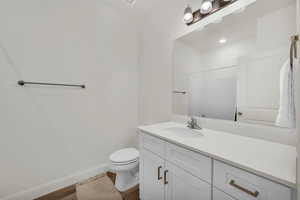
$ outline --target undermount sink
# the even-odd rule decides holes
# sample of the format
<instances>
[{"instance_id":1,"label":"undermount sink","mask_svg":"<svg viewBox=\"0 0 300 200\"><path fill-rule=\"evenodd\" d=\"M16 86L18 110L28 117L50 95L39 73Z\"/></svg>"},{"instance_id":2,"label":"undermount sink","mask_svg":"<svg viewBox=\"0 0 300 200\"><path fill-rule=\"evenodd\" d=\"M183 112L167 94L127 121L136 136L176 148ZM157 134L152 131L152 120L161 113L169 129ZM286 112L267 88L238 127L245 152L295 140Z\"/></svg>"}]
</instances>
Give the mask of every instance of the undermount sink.
<instances>
[{"instance_id":1,"label":"undermount sink","mask_svg":"<svg viewBox=\"0 0 300 200\"><path fill-rule=\"evenodd\" d=\"M172 127L170 128L166 128L165 130L173 133L179 136L190 137L203 137L203 134L199 131L201 130L196 130L192 129L185 127L187 128L181 127Z\"/></svg>"}]
</instances>

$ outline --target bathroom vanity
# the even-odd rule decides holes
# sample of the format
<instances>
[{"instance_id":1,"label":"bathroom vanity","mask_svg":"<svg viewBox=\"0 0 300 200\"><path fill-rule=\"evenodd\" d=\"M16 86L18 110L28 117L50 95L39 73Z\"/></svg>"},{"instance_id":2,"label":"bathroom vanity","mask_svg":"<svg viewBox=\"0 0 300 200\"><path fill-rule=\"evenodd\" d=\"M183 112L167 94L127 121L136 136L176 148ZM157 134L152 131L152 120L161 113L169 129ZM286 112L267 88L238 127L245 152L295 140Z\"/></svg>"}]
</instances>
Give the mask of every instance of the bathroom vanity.
<instances>
[{"instance_id":1,"label":"bathroom vanity","mask_svg":"<svg viewBox=\"0 0 300 200\"><path fill-rule=\"evenodd\" d=\"M146 126L139 127L140 139L140 196L141 200L256 200L295 200L296 176L296 149L295 147L237 135L227 133L208 129L196 130L188 129L185 124L170 122Z\"/></svg>"}]
</instances>

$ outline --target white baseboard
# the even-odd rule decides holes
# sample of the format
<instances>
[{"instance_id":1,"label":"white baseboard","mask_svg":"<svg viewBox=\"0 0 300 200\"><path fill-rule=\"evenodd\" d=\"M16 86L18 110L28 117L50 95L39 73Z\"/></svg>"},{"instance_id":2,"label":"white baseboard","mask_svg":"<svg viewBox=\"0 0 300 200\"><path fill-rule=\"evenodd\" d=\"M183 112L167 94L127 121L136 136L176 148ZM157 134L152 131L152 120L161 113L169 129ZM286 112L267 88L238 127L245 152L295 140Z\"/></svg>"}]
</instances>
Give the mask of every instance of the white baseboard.
<instances>
[{"instance_id":1,"label":"white baseboard","mask_svg":"<svg viewBox=\"0 0 300 200\"><path fill-rule=\"evenodd\" d=\"M107 171L108 169L108 164L105 164L98 166L76 173L72 175L55 180L35 187L25 190L19 192L5 197L0 200L31 200L44 195L71 185L77 183L81 181L89 178Z\"/></svg>"}]
</instances>

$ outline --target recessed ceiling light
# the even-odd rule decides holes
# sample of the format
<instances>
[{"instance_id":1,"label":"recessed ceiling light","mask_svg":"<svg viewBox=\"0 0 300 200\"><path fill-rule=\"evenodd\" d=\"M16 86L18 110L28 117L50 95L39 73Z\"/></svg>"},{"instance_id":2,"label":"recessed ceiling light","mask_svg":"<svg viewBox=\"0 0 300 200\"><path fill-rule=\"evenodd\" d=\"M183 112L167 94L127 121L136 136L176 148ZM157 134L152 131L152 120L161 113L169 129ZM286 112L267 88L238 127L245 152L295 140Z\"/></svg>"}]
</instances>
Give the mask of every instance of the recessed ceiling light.
<instances>
[{"instance_id":1,"label":"recessed ceiling light","mask_svg":"<svg viewBox=\"0 0 300 200\"><path fill-rule=\"evenodd\" d=\"M221 38L219 41L220 44L223 44L227 42L226 38Z\"/></svg>"},{"instance_id":2,"label":"recessed ceiling light","mask_svg":"<svg viewBox=\"0 0 300 200\"><path fill-rule=\"evenodd\" d=\"M136 0L125 0L126 3L130 5L134 5L136 2Z\"/></svg>"}]
</instances>

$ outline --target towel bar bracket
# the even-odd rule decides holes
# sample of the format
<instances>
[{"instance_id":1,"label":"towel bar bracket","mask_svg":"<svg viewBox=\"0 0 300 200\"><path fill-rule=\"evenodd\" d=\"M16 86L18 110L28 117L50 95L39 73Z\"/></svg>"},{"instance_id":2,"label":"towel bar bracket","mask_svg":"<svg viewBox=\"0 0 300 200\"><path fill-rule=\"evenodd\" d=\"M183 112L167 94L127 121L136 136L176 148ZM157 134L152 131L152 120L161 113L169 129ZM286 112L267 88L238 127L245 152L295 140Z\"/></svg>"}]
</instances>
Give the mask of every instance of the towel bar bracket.
<instances>
[{"instance_id":1,"label":"towel bar bracket","mask_svg":"<svg viewBox=\"0 0 300 200\"><path fill-rule=\"evenodd\" d=\"M290 55L290 65L292 70L293 70L294 60L294 58L298 58L297 51L297 43L299 40L299 35L294 35L292 36L291 37Z\"/></svg>"}]
</instances>

